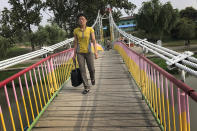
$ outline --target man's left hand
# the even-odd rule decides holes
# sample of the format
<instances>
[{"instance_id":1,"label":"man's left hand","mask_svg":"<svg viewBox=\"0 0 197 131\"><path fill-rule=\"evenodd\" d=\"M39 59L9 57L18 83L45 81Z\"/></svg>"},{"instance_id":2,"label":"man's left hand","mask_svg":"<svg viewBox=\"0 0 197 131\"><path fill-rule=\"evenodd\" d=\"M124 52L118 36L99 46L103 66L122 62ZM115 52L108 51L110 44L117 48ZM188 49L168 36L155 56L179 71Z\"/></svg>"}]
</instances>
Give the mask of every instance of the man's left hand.
<instances>
[{"instance_id":1,"label":"man's left hand","mask_svg":"<svg viewBox=\"0 0 197 131\"><path fill-rule=\"evenodd\" d=\"M98 53L95 53L95 59L98 59Z\"/></svg>"}]
</instances>

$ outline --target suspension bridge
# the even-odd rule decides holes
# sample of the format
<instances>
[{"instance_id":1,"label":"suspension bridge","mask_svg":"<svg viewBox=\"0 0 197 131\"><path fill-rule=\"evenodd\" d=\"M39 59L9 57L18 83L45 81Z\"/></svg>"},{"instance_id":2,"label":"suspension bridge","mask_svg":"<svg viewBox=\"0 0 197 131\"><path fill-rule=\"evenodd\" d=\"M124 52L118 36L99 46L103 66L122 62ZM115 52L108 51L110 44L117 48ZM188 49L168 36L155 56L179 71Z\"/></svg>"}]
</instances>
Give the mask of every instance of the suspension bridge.
<instances>
[{"instance_id":1,"label":"suspension bridge","mask_svg":"<svg viewBox=\"0 0 197 131\"><path fill-rule=\"evenodd\" d=\"M177 79L146 58L143 54L137 53L117 39L121 36L125 37L132 43L142 48L146 52L151 52L157 55L166 61L170 68L178 68L182 70L183 78L185 71L197 77L196 67L197 69L197 59L191 56L194 54L190 52L179 53L149 42L145 39L140 39L124 32L117 27L110 11L109 15L110 31L113 50L101 52L99 54L99 59L95 61L96 73L96 85L91 87L91 92L87 95L81 95L82 87L72 87L70 83L70 71L74 68L72 58L75 52L72 48L52 55L45 55L62 46L73 44L73 38L64 41L48 47L44 47L40 50L36 51L20 56L6 60L0 62L0 70L8 67L42 55L47 57L12 76L5 80L0 82L0 95L1 99L0 106L0 130L50 130L130 130L157 131L161 130L168 131L187 131L194 130L196 125L192 118L195 117L196 112L190 112L191 100L196 106L197 98L197 92L183 82ZM98 11L98 15L93 26L98 39L103 42L102 17Z\"/></svg>"}]
</instances>

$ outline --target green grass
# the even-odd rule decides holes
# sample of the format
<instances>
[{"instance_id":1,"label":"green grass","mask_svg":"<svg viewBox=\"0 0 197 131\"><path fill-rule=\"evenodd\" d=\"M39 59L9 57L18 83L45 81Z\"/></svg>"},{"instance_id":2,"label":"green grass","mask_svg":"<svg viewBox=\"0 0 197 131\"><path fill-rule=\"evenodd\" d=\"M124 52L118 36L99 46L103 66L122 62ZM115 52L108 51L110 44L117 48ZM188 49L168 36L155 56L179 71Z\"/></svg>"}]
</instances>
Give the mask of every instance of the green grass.
<instances>
[{"instance_id":1,"label":"green grass","mask_svg":"<svg viewBox=\"0 0 197 131\"><path fill-rule=\"evenodd\" d=\"M184 42L185 44L185 41L183 40L172 40L174 41L163 42L163 46L166 47L166 46L170 47L179 46L185 46ZM192 42L189 44L193 45L197 45L197 40L193 40L189 41Z\"/></svg>"},{"instance_id":2,"label":"green grass","mask_svg":"<svg viewBox=\"0 0 197 131\"><path fill-rule=\"evenodd\" d=\"M34 64L35 63L21 63L23 64L18 64L11 67L8 68L17 68L24 67L28 67Z\"/></svg>"},{"instance_id":3,"label":"green grass","mask_svg":"<svg viewBox=\"0 0 197 131\"><path fill-rule=\"evenodd\" d=\"M15 47L9 48L7 52L5 57L1 58L0 59L1 60L3 60L14 57L25 54L31 52L31 49L27 48L20 48L16 46Z\"/></svg>"},{"instance_id":4,"label":"green grass","mask_svg":"<svg viewBox=\"0 0 197 131\"><path fill-rule=\"evenodd\" d=\"M7 78L8 78L13 75L19 72L20 71L13 70L15 71L1 71L0 74L1 74L0 77L0 81L2 81L6 79Z\"/></svg>"},{"instance_id":5,"label":"green grass","mask_svg":"<svg viewBox=\"0 0 197 131\"><path fill-rule=\"evenodd\" d=\"M23 45L26 46L31 46L31 43L29 42L24 42Z\"/></svg>"},{"instance_id":6,"label":"green grass","mask_svg":"<svg viewBox=\"0 0 197 131\"><path fill-rule=\"evenodd\" d=\"M13 71L4 71L0 72L1 73L0 80L1 81L2 81L14 75L20 71L22 70L16 70L18 71L15 70ZM26 72L27 80L28 84L31 85L30 76L29 77L29 72ZM19 87L19 81L17 77L15 80L14 78L15 86L18 87ZM22 85L25 86L25 82L24 75L21 75L21 77ZM35 79L33 70L31 70L32 78L33 82L35 82ZM7 84L8 89L10 87L12 87L12 83L10 82L8 83ZM39 81L38 73L37 69L36 72L37 80Z\"/></svg>"}]
</instances>

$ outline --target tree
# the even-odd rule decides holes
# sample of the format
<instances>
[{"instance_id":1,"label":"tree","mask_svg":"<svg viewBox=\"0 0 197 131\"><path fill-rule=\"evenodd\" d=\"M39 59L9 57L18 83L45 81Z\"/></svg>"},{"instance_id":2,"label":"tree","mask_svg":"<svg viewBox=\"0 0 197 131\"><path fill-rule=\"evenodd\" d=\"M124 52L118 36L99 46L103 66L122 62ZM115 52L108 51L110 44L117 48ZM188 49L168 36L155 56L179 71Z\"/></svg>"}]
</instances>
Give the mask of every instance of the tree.
<instances>
[{"instance_id":1,"label":"tree","mask_svg":"<svg viewBox=\"0 0 197 131\"><path fill-rule=\"evenodd\" d=\"M10 43L8 44L11 44L15 43L14 37L15 33L14 35L15 30L13 25L12 25L10 16L11 12L6 8L3 8L5 9L1 12L0 25L1 23L0 31L0 35L3 37L7 38L9 42L6 44Z\"/></svg>"},{"instance_id":2,"label":"tree","mask_svg":"<svg viewBox=\"0 0 197 131\"><path fill-rule=\"evenodd\" d=\"M185 18L181 18L177 24L176 29L177 33L177 37L180 39L183 39L188 42L186 42L189 47L190 41L190 40L194 38L195 36L195 22L192 21L192 20Z\"/></svg>"},{"instance_id":3,"label":"tree","mask_svg":"<svg viewBox=\"0 0 197 131\"><path fill-rule=\"evenodd\" d=\"M46 45L49 40L48 41L49 37L48 39L49 36L49 33L46 31L44 27L39 27L37 31L34 33L32 33L32 43L35 45L40 46L40 49L45 43Z\"/></svg>"},{"instance_id":4,"label":"tree","mask_svg":"<svg viewBox=\"0 0 197 131\"><path fill-rule=\"evenodd\" d=\"M57 43L66 39L66 32L62 29L57 26L57 24L53 24L51 25L47 25L44 27L40 26L36 32L31 34L32 36L32 42L35 44L33 45L37 45L41 47L40 48L44 45L52 45Z\"/></svg>"},{"instance_id":5,"label":"tree","mask_svg":"<svg viewBox=\"0 0 197 131\"><path fill-rule=\"evenodd\" d=\"M195 30L196 34L196 38L197 36L197 10L196 10L192 7L189 7L185 8L186 9L180 11L180 14L181 18L186 18L190 19L195 22L196 22L196 27L195 28L196 32Z\"/></svg>"},{"instance_id":6,"label":"tree","mask_svg":"<svg viewBox=\"0 0 197 131\"><path fill-rule=\"evenodd\" d=\"M5 37L0 36L0 57L3 58L6 54L6 52L8 48L8 43L7 45L8 41Z\"/></svg>"},{"instance_id":7,"label":"tree","mask_svg":"<svg viewBox=\"0 0 197 131\"><path fill-rule=\"evenodd\" d=\"M148 36L147 36L148 38L153 40L162 39L164 33L166 32L170 32L171 30L176 24L178 16L178 11L173 9L172 5L168 2L163 5L158 1L160 0L152 0L148 2L143 2L143 5L139 12L136 16L137 26L138 29L141 29L145 31Z\"/></svg>"},{"instance_id":8,"label":"tree","mask_svg":"<svg viewBox=\"0 0 197 131\"><path fill-rule=\"evenodd\" d=\"M43 5L41 0L10 0L8 1L12 7L10 12L11 22L15 29L18 30L27 30L31 35L32 31L31 26L38 26L41 21L40 11ZM31 41L32 50L35 48L33 43ZM31 40L31 38L29 39Z\"/></svg>"},{"instance_id":9,"label":"tree","mask_svg":"<svg viewBox=\"0 0 197 131\"><path fill-rule=\"evenodd\" d=\"M114 0L55 0L57 1L51 0L46 0L46 7L49 7L49 10L53 11L55 17L54 20L58 25L59 26L72 34L73 30L77 25L76 18L77 14L82 12L87 15L88 19L88 25L90 26L93 24L98 12L99 9L102 15L103 14L104 14L108 4L109 4L114 11L114 12L118 12L122 9L124 9L126 13L131 14L136 6L127 0L118 0L120 1Z\"/></svg>"},{"instance_id":10,"label":"tree","mask_svg":"<svg viewBox=\"0 0 197 131\"><path fill-rule=\"evenodd\" d=\"M197 21L197 10L196 10L192 7L186 7L185 9L180 11L180 14L181 18L186 18L190 19L194 21Z\"/></svg>"},{"instance_id":11,"label":"tree","mask_svg":"<svg viewBox=\"0 0 197 131\"><path fill-rule=\"evenodd\" d=\"M56 44L57 43L65 39L66 39L66 35L65 31L63 35L62 33L63 31L60 27L59 28L57 24L52 24L51 26L47 25L45 28L45 29L48 33L48 38L49 40L47 42L48 45Z\"/></svg>"}]
</instances>

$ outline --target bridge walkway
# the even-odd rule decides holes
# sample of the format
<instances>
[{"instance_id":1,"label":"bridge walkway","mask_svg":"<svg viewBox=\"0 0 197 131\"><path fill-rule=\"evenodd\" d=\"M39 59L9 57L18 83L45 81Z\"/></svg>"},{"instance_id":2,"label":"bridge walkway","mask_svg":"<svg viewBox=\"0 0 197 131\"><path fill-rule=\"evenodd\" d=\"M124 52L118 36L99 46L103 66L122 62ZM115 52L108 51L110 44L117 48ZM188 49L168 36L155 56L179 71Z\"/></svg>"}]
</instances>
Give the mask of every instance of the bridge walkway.
<instances>
[{"instance_id":1,"label":"bridge walkway","mask_svg":"<svg viewBox=\"0 0 197 131\"><path fill-rule=\"evenodd\" d=\"M82 85L79 87L72 87L70 81L64 86L58 95L49 106L46 111L41 117L33 129L33 131L74 131L82 130L95 131L149 131L160 131L160 129L154 118L152 114L142 97L140 92L134 81L130 75L120 55L114 50L111 50L100 53L100 58L95 61L96 75L96 85L91 88L91 92L86 95L82 95L81 93L83 89Z\"/></svg>"}]
</instances>

